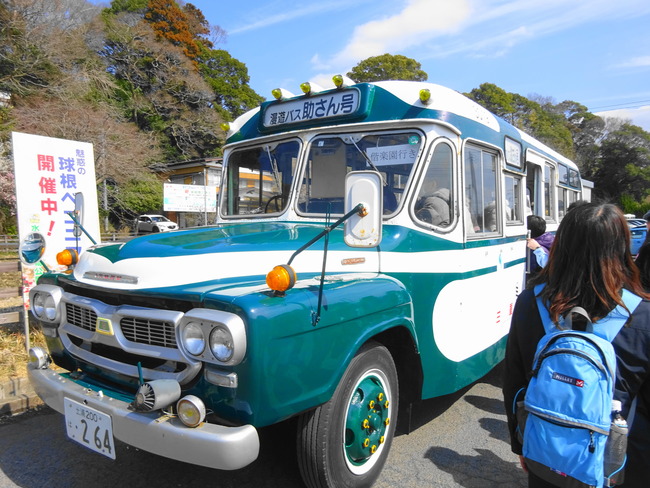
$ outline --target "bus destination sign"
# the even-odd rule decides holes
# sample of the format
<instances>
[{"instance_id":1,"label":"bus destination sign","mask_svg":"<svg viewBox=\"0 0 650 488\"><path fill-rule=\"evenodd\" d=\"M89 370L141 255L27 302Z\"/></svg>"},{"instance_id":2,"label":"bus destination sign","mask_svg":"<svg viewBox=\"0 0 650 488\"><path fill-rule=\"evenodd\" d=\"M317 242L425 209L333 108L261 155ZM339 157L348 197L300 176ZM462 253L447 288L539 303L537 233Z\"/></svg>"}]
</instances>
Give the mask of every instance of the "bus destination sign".
<instances>
[{"instance_id":1,"label":"bus destination sign","mask_svg":"<svg viewBox=\"0 0 650 488\"><path fill-rule=\"evenodd\" d=\"M264 128L272 128L287 125L345 116L355 114L360 106L360 94L358 90L352 89L319 94L313 97L297 99L279 103L273 103L266 106L264 110L263 122Z\"/></svg>"}]
</instances>

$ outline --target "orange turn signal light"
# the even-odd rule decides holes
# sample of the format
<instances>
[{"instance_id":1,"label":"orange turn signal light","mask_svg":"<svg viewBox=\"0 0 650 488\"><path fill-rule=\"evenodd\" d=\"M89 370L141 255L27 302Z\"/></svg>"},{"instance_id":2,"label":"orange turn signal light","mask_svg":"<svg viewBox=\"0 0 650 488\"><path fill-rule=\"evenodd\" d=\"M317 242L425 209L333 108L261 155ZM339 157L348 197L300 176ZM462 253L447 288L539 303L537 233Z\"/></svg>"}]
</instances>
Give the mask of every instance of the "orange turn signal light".
<instances>
[{"instance_id":1,"label":"orange turn signal light","mask_svg":"<svg viewBox=\"0 0 650 488\"><path fill-rule=\"evenodd\" d=\"M66 249L56 254L57 263L61 265L68 266L74 265L78 263L79 257L77 251L73 249Z\"/></svg>"},{"instance_id":2,"label":"orange turn signal light","mask_svg":"<svg viewBox=\"0 0 650 488\"><path fill-rule=\"evenodd\" d=\"M266 284L273 290L279 292L283 292L294 287L296 280L296 274L292 267L288 265L277 265L266 275Z\"/></svg>"}]
</instances>

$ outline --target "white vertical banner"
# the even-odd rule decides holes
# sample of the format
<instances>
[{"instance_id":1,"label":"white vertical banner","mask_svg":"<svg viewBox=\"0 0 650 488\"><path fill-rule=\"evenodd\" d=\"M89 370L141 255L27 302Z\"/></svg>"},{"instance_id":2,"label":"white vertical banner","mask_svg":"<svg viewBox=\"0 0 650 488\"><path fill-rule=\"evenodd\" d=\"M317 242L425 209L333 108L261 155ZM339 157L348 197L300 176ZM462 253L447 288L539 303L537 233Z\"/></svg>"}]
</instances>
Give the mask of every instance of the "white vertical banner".
<instances>
[{"instance_id":1,"label":"white vertical banner","mask_svg":"<svg viewBox=\"0 0 650 488\"><path fill-rule=\"evenodd\" d=\"M43 262L50 270L61 269L56 261L56 254L65 249L75 249L80 253L93 243L84 233L76 237L74 231L74 222L68 213L75 210L75 195L82 192L84 201L83 226L96 242L100 243L100 233L93 149L93 144L14 132L12 138L17 204L18 227L20 240L40 235L45 239L46 249L41 261L33 266L23 265L23 296L28 300L28 291L44 271Z\"/></svg>"}]
</instances>

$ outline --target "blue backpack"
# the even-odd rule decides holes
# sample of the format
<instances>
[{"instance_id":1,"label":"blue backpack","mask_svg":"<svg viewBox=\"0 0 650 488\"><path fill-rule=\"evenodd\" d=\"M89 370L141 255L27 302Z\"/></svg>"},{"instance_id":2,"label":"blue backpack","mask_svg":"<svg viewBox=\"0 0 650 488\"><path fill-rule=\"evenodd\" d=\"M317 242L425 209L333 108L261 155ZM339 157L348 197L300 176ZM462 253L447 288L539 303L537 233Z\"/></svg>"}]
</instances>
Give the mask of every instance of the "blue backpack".
<instances>
[{"instance_id":1,"label":"blue backpack","mask_svg":"<svg viewBox=\"0 0 650 488\"><path fill-rule=\"evenodd\" d=\"M535 286L538 307L546 333L538 344L532 367L531 378L527 388L518 393L515 400L524 456L528 469L539 477L559 487L575 488L613 486L610 482L615 473L605 473L605 447L610 431L614 386L616 375L616 356L611 342L629 318L629 314L622 306L618 306L604 318L593 325L584 309L577 307L571 310L557 328L551 320L548 310L539 296L544 285ZM632 312L642 299L624 289L622 298L626 307ZM572 330L572 317L575 312L587 318L587 331ZM522 393L526 394L523 401L516 402Z\"/></svg>"}]
</instances>

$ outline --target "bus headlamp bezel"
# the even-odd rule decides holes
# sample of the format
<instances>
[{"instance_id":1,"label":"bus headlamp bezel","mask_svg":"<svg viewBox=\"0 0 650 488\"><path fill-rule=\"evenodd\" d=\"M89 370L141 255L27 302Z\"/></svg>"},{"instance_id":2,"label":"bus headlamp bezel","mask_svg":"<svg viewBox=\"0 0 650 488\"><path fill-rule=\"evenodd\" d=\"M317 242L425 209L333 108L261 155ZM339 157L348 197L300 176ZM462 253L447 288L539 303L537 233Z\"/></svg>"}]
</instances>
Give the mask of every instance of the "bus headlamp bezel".
<instances>
[{"instance_id":1,"label":"bus headlamp bezel","mask_svg":"<svg viewBox=\"0 0 650 488\"><path fill-rule=\"evenodd\" d=\"M192 358L214 364L232 366L240 363L246 354L247 342L245 324L241 317L235 314L217 310L197 308L187 312L180 321L178 332L178 341L182 351ZM199 329L204 345L203 349L198 353L198 347L193 347L188 341L188 332L195 339L199 337L197 332ZM226 348L227 354L222 354L222 346Z\"/></svg>"},{"instance_id":2,"label":"bus headlamp bezel","mask_svg":"<svg viewBox=\"0 0 650 488\"><path fill-rule=\"evenodd\" d=\"M31 289L29 293L32 314L39 320L48 324L55 324L60 322L61 316L61 312L60 307L63 291L60 287L53 285L45 284L38 285Z\"/></svg>"}]
</instances>

